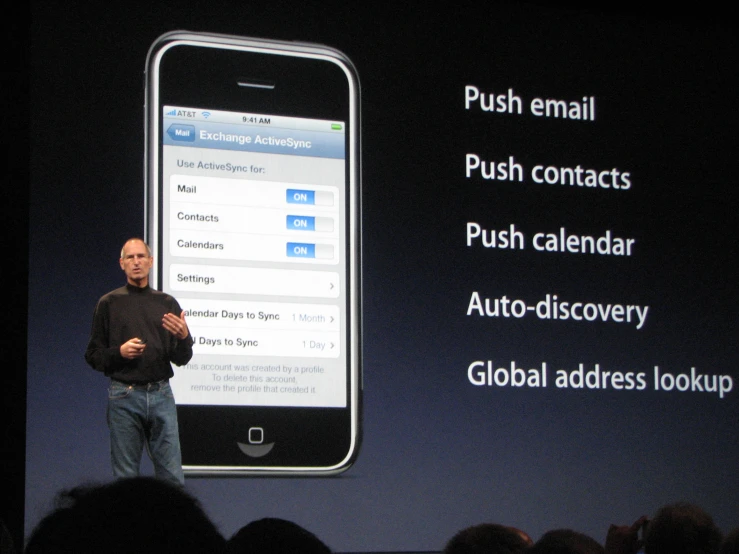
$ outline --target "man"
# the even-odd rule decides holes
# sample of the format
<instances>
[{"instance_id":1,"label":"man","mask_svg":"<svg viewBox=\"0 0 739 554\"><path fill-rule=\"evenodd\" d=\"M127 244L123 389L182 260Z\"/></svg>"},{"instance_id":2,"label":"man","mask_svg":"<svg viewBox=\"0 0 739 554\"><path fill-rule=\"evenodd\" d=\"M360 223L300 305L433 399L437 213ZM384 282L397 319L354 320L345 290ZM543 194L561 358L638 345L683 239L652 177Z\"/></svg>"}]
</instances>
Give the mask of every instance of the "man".
<instances>
[{"instance_id":1,"label":"man","mask_svg":"<svg viewBox=\"0 0 739 554\"><path fill-rule=\"evenodd\" d=\"M596 540L589 536L571 529L557 529L546 532L526 553L530 554L605 554L605 549Z\"/></svg>"},{"instance_id":2,"label":"man","mask_svg":"<svg viewBox=\"0 0 739 554\"><path fill-rule=\"evenodd\" d=\"M85 355L87 363L110 378L109 399L107 414L113 472L116 477L138 476L144 443L153 462L156 476L175 483L184 484L176 409L169 381L173 374L171 363L181 366L191 360L193 340L189 333L184 314L176 300L171 296L149 288L149 275L154 260L147 244L141 239L131 238L123 246L119 263L127 278L126 285L105 295L99 300L94 313L91 336Z\"/></svg>"},{"instance_id":3,"label":"man","mask_svg":"<svg viewBox=\"0 0 739 554\"><path fill-rule=\"evenodd\" d=\"M530 537L523 531L514 527L510 527L492 523L484 523L463 529L453 536L445 546L442 554L513 554L522 553L528 549L533 543Z\"/></svg>"},{"instance_id":4,"label":"man","mask_svg":"<svg viewBox=\"0 0 739 554\"><path fill-rule=\"evenodd\" d=\"M203 510L199 502L181 487L148 477L137 477L94 486L84 485L60 492L55 501L56 508L39 522L31 534L24 550L25 554L171 554L219 554L225 551L225 540Z\"/></svg>"},{"instance_id":5,"label":"man","mask_svg":"<svg viewBox=\"0 0 739 554\"><path fill-rule=\"evenodd\" d=\"M331 549L310 531L291 521L278 518L265 518L253 521L244 526L227 541L226 550L227 554L253 554L258 553L281 554L331 554Z\"/></svg>"},{"instance_id":6,"label":"man","mask_svg":"<svg viewBox=\"0 0 739 554\"><path fill-rule=\"evenodd\" d=\"M644 541L644 551L648 554L718 554L721 544L722 536L720 531L709 514L696 505L684 502L679 502L661 507L655 516L648 524Z\"/></svg>"}]
</instances>

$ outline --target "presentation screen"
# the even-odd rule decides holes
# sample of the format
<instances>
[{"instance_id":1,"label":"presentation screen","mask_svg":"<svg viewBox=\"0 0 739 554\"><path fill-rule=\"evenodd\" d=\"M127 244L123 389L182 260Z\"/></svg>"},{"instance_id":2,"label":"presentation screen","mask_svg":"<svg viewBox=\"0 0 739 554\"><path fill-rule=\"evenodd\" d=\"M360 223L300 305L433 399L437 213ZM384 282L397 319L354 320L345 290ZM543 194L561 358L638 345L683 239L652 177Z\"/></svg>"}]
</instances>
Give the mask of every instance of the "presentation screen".
<instances>
[{"instance_id":1,"label":"presentation screen","mask_svg":"<svg viewBox=\"0 0 739 554\"><path fill-rule=\"evenodd\" d=\"M160 7L144 15L114 4L102 10L73 5L33 7L31 62L31 152L25 533L52 508L54 495L63 488L111 479L106 411L108 379L84 362L96 300L126 282L117 260L124 241L147 234L146 150L144 72L148 49L162 33L183 30L323 45L342 52L357 72L357 244L362 266L356 281L361 308L353 340L345 326L350 268L332 255L354 247L346 240L342 129L334 128L323 152L277 154L267 151L194 148L177 136L166 136L162 225L172 236L154 245L160 283L191 315L196 365L231 365L202 380L195 367L174 367L173 388L181 408L206 401L213 413L205 433L218 436L227 409L271 405L329 410L357 407L356 452L347 470L333 476L188 475L185 484L227 538L254 518L282 517L308 528L337 552L439 551L457 530L486 521L519 527L535 539L551 528L573 528L602 541L611 522L629 523L679 499L702 505L725 532L736 526L739 392L736 159L736 51L727 28L713 23L482 2L431 10L409 6L318 8L227 1L182 9ZM296 363L325 368L330 374L303 377L325 394L274 396L192 388L218 385L243 362L243 349L252 350L249 366ZM314 142L324 117L173 102L162 107L167 127L188 124L226 133L234 116L280 117ZM177 165L201 161L267 167L270 177ZM280 314L280 322L213 323L223 312ZM345 348L355 339L360 372L356 392L349 386ZM340 355L314 350L305 357L303 339L327 345L333 336ZM193 123L177 118L176 109L210 111ZM214 82L192 70L187 76L206 93ZM307 191L315 205L290 204L289 195ZM223 224L183 219L179 214L216 215ZM312 294L326 283L310 280L335 277L336 292ZM277 216L265 219L253 206L271 202ZM191 275L215 277L213 292ZM224 244L226 254L192 244ZM245 296L238 287L247 280L255 287ZM146 456L141 472L153 473ZM206 342L226 337L233 345Z\"/></svg>"}]
</instances>

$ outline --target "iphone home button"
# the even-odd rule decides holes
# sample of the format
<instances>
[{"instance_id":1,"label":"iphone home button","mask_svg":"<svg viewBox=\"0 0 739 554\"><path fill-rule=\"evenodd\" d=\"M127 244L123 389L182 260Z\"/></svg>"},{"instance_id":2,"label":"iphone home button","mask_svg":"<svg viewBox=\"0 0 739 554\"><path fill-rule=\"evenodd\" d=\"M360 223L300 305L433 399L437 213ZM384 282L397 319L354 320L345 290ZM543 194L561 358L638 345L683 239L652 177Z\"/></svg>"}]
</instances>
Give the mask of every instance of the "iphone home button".
<instances>
[{"instance_id":1,"label":"iphone home button","mask_svg":"<svg viewBox=\"0 0 739 554\"><path fill-rule=\"evenodd\" d=\"M264 441L264 432L263 428L259 427L250 427L248 434L248 439L250 444L262 444Z\"/></svg>"},{"instance_id":2,"label":"iphone home button","mask_svg":"<svg viewBox=\"0 0 739 554\"><path fill-rule=\"evenodd\" d=\"M253 458L257 458L265 456L272 450L274 443L264 443L264 429L260 427L250 427L248 431L248 443L237 442L239 449L246 455Z\"/></svg>"}]
</instances>

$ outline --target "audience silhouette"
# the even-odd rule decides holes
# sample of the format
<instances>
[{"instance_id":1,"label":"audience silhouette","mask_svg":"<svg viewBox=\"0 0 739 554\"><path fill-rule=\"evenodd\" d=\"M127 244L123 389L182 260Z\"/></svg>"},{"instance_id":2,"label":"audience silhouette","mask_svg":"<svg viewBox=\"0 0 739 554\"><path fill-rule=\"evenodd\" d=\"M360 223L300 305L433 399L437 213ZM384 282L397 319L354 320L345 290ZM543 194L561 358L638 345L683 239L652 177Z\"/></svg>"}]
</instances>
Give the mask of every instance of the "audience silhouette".
<instances>
[{"instance_id":1,"label":"audience silhouette","mask_svg":"<svg viewBox=\"0 0 739 554\"><path fill-rule=\"evenodd\" d=\"M109 553L114 554L183 554L215 554L225 552L225 541L196 500L181 488L158 479L147 477L137 477L95 486L82 486L60 493L57 499L57 509L45 517L32 532L25 549L26 554L58 553L93 554Z\"/></svg>"},{"instance_id":2,"label":"audience silhouette","mask_svg":"<svg viewBox=\"0 0 739 554\"><path fill-rule=\"evenodd\" d=\"M644 542L644 549L646 554L717 554L721 545L721 533L714 523L710 515L696 505L682 502L663 506L648 524Z\"/></svg>"},{"instance_id":3,"label":"audience silhouette","mask_svg":"<svg viewBox=\"0 0 739 554\"><path fill-rule=\"evenodd\" d=\"M226 551L230 554L331 554L331 550L319 539L313 534L297 524L283 519L275 518L264 518L250 523L241 528L228 542Z\"/></svg>"},{"instance_id":4,"label":"audience silhouette","mask_svg":"<svg viewBox=\"0 0 739 554\"><path fill-rule=\"evenodd\" d=\"M727 535L724 540L720 549L720 554L739 554L739 528L736 528Z\"/></svg>"},{"instance_id":5,"label":"audience silhouette","mask_svg":"<svg viewBox=\"0 0 739 554\"><path fill-rule=\"evenodd\" d=\"M527 552L533 554L604 554L605 550L597 541L589 536L570 529L558 529L549 531L542 536Z\"/></svg>"},{"instance_id":6,"label":"audience silhouette","mask_svg":"<svg viewBox=\"0 0 739 554\"><path fill-rule=\"evenodd\" d=\"M29 554L267 554L332 554L332 550L315 535L294 522L278 518L264 518L248 523L226 541L204 512L198 501L178 486L151 477L135 477L106 484L80 486L58 493L55 509L39 522L29 538L24 553ZM643 549L644 554L739 554L739 528L733 530L722 543L722 534L709 514L696 505L682 502L662 506L651 521L644 515L629 526L610 525L604 547L590 536L570 529L548 530L536 543L521 529L493 523L484 523L461 529L446 543L442 554L636 554ZM14 551L4 532L1 543L4 553Z\"/></svg>"},{"instance_id":7,"label":"audience silhouette","mask_svg":"<svg viewBox=\"0 0 739 554\"><path fill-rule=\"evenodd\" d=\"M526 533L515 528L491 523L483 523L459 531L445 546L442 554L514 554L523 552L533 543Z\"/></svg>"}]
</instances>

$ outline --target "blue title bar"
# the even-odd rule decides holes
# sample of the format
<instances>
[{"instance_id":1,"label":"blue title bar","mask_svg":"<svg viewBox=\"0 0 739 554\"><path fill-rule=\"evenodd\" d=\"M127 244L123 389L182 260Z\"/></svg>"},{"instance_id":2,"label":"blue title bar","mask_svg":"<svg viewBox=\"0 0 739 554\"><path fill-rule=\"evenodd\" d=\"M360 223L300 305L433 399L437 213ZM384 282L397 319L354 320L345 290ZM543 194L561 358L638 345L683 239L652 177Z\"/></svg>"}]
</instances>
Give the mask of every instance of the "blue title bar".
<instances>
[{"instance_id":1,"label":"blue title bar","mask_svg":"<svg viewBox=\"0 0 739 554\"><path fill-rule=\"evenodd\" d=\"M164 145L279 154L340 159L345 159L344 133L310 131L295 129L273 128L268 127L204 122L183 123L181 119L164 118L162 139Z\"/></svg>"}]
</instances>

